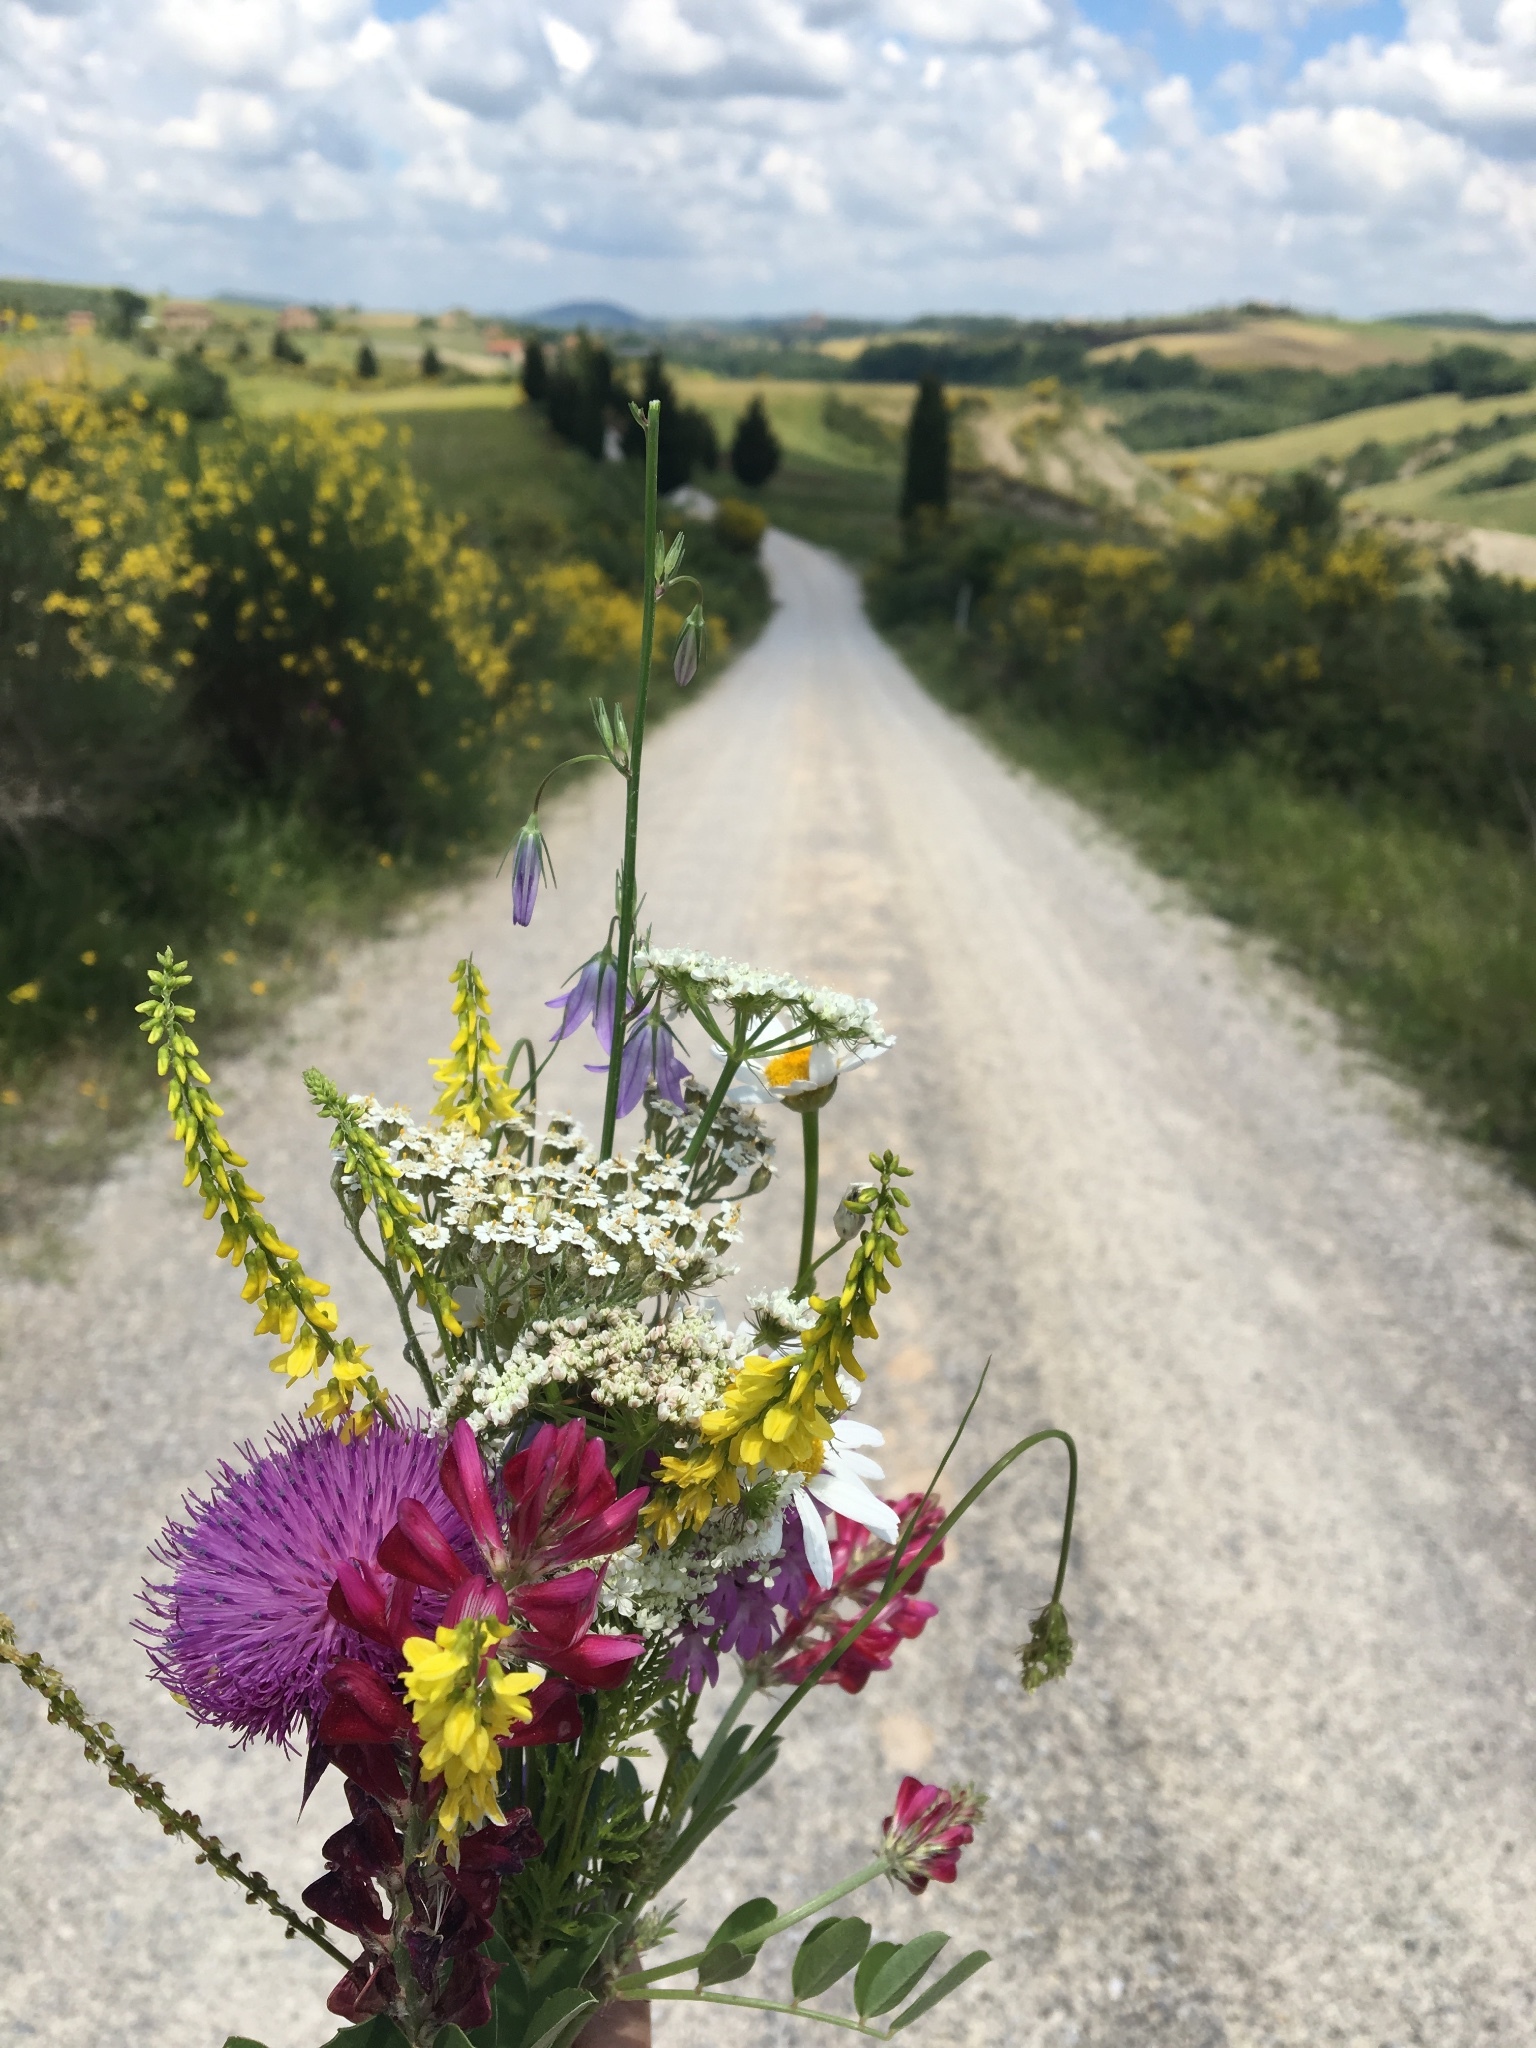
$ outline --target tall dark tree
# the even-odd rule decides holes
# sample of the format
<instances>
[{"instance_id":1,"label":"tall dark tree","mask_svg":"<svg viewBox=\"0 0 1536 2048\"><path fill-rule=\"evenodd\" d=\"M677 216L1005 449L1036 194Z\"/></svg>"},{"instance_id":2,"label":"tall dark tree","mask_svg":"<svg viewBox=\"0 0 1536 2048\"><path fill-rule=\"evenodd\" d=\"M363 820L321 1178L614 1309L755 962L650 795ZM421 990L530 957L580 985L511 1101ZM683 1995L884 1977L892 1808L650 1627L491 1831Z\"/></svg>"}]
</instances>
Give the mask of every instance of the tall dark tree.
<instances>
[{"instance_id":1,"label":"tall dark tree","mask_svg":"<svg viewBox=\"0 0 1536 2048\"><path fill-rule=\"evenodd\" d=\"M542 344L536 339L531 339L525 347L522 372L522 386L526 397L532 404L542 404L547 397L549 381L548 365Z\"/></svg>"},{"instance_id":2,"label":"tall dark tree","mask_svg":"<svg viewBox=\"0 0 1536 2048\"><path fill-rule=\"evenodd\" d=\"M937 377L922 378L907 427L905 465L900 510L903 519L909 518L923 506L942 513L948 509L950 481L950 415L942 384Z\"/></svg>"},{"instance_id":3,"label":"tall dark tree","mask_svg":"<svg viewBox=\"0 0 1536 2048\"><path fill-rule=\"evenodd\" d=\"M429 343L423 352L420 361L420 372L423 377L436 378L442 374L443 364L434 344Z\"/></svg>"},{"instance_id":4,"label":"tall dark tree","mask_svg":"<svg viewBox=\"0 0 1536 2048\"><path fill-rule=\"evenodd\" d=\"M117 339L130 340L138 330L140 321L148 309L148 301L140 294L124 287L112 287L112 307L106 322L106 331Z\"/></svg>"},{"instance_id":5,"label":"tall dark tree","mask_svg":"<svg viewBox=\"0 0 1536 2048\"><path fill-rule=\"evenodd\" d=\"M596 459L602 458L610 408L615 400L613 364L607 350L582 333L576 351L563 350L548 375L546 407L550 425L559 435Z\"/></svg>"},{"instance_id":6,"label":"tall dark tree","mask_svg":"<svg viewBox=\"0 0 1536 2048\"><path fill-rule=\"evenodd\" d=\"M288 331L280 327L274 330L271 348L273 359L295 365L303 365L306 360L305 354L293 340Z\"/></svg>"},{"instance_id":7,"label":"tall dark tree","mask_svg":"<svg viewBox=\"0 0 1536 2048\"><path fill-rule=\"evenodd\" d=\"M730 450L730 466L738 481L750 488L759 488L769 480L779 467L781 456L780 444L772 429L761 395L755 395L739 419Z\"/></svg>"},{"instance_id":8,"label":"tall dark tree","mask_svg":"<svg viewBox=\"0 0 1536 2048\"><path fill-rule=\"evenodd\" d=\"M356 374L361 379L375 379L379 373L379 366L376 354L370 342L365 340L358 347L356 359Z\"/></svg>"}]
</instances>

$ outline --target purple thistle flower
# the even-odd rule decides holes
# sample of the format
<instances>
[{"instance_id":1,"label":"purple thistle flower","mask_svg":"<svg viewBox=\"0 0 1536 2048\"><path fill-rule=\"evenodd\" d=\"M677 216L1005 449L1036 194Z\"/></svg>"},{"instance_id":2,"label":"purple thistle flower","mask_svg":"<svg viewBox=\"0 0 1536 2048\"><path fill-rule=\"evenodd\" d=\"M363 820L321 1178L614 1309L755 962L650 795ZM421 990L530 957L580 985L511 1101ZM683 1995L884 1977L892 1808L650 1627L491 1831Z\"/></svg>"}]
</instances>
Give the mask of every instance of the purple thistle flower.
<instances>
[{"instance_id":1,"label":"purple thistle flower","mask_svg":"<svg viewBox=\"0 0 1536 2048\"><path fill-rule=\"evenodd\" d=\"M526 926L530 924L541 881L547 876L553 883L553 873L548 862L547 853L536 810L520 831L515 847L512 880L513 917L515 925Z\"/></svg>"},{"instance_id":2,"label":"purple thistle flower","mask_svg":"<svg viewBox=\"0 0 1536 2048\"><path fill-rule=\"evenodd\" d=\"M478 1553L437 1478L441 1443L405 1417L400 1428L377 1427L349 1442L317 1425L277 1424L261 1452L243 1445L244 1470L221 1463L208 1498L186 1497L187 1520L169 1522L151 1552L172 1575L167 1583L147 1584L141 1596L155 1621L138 1623L155 1673L201 1723L232 1728L246 1744L258 1736L292 1750L294 1732L312 1726L326 1700L322 1678L338 1657L358 1658L383 1671L393 1671L392 1653L333 1620L326 1603L341 1564L372 1560L407 1497L422 1501L470 1567ZM423 1594L418 1608L422 1626L430 1632L442 1597Z\"/></svg>"},{"instance_id":3,"label":"purple thistle flower","mask_svg":"<svg viewBox=\"0 0 1536 2048\"><path fill-rule=\"evenodd\" d=\"M606 947L582 966L564 993L546 1002L545 1007L560 1009L563 1013L550 1043L558 1042L574 1034L589 1016L603 1052L611 1053L616 987L616 968L611 955Z\"/></svg>"}]
</instances>

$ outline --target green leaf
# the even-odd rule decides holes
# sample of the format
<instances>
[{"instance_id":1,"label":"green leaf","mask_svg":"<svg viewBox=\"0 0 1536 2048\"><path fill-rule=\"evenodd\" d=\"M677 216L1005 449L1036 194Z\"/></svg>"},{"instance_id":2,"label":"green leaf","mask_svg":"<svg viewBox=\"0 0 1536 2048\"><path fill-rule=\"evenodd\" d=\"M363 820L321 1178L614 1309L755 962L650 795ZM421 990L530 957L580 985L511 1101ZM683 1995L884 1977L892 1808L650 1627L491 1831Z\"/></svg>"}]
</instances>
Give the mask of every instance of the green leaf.
<instances>
[{"instance_id":1,"label":"green leaf","mask_svg":"<svg viewBox=\"0 0 1536 2048\"><path fill-rule=\"evenodd\" d=\"M469 2038L456 2024L448 2023L435 2036L434 2048L473 2048Z\"/></svg>"},{"instance_id":2,"label":"green leaf","mask_svg":"<svg viewBox=\"0 0 1536 2048\"><path fill-rule=\"evenodd\" d=\"M223 2048L263 2048L263 2044L255 2041L249 2037L239 2036L229 2036L226 2040Z\"/></svg>"},{"instance_id":3,"label":"green leaf","mask_svg":"<svg viewBox=\"0 0 1536 2048\"><path fill-rule=\"evenodd\" d=\"M888 2011L906 1997L925 1973L949 1938L946 1934L935 1930L924 1933L901 1947L881 1965L867 1988L865 2005L860 2009L863 2015L878 2015Z\"/></svg>"},{"instance_id":4,"label":"green leaf","mask_svg":"<svg viewBox=\"0 0 1536 2048\"><path fill-rule=\"evenodd\" d=\"M577 1987L560 1990L537 2010L521 2041L511 2044L509 2048L568 2048L588 2017L597 2007L598 2001L593 1994Z\"/></svg>"},{"instance_id":5,"label":"green leaf","mask_svg":"<svg viewBox=\"0 0 1536 2048\"><path fill-rule=\"evenodd\" d=\"M854 1987L855 2008L861 2018L866 2016L869 2010L867 2000L874 1980L885 1963L898 1952L900 1944L890 1941L883 1941L872 1944L859 1964Z\"/></svg>"},{"instance_id":6,"label":"green leaf","mask_svg":"<svg viewBox=\"0 0 1536 2048\"><path fill-rule=\"evenodd\" d=\"M967 1955L926 1990L891 2022L888 2033L895 2034L921 2017L992 1959L987 1952L978 1950Z\"/></svg>"},{"instance_id":7,"label":"green leaf","mask_svg":"<svg viewBox=\"0 0 1536 2048\"><path fill-rule=\"evenodd\" d=\"M798 1950L792 1969L793 1995L797 2002L820 1995L858 1964L868 1948L871 1931L869 1923L857 1918L840 1918L823 1922L814 1928Z\"/></svg>"},{"instance_id":8,"label":"green leaf","mask_svg":"<svg viewBox=\"0 0 1536 2048\"><path fill-rule=\"evenodd\" d=\"M747 1901L735 1908L720 1924L705 1944L706 1949L712 1949L719 1943L732 1942L744 1952L749 1948L758 1946L747 1939L755 1929L777 1918L778 1910L774 1902L764 1897L759 1897Z\"/></svg>"},{"instance_id":9,"label":"green leaf","mask_svg":"<svg viewBox=\"0 0 1536 2048\"><path fill-rule=\"evenodd\" d=\"M698 1987L734 1980L749 1973L756 1961L756 1949L745 1952L732 1941L725 1941L710 1945L698 1968Z\"/></svg>"},{"instance_id":10,"label":"green leaf","mask_svg":"<svg viewBox=\"0 0 1536 2048\"><path fill-rule=\"evenodd\" d=\"M380 2014L359 2025L347 2025L324 2044L322 2048L409 2048L405 2036L387 2014Z\"/></svg>"}]
</instances>

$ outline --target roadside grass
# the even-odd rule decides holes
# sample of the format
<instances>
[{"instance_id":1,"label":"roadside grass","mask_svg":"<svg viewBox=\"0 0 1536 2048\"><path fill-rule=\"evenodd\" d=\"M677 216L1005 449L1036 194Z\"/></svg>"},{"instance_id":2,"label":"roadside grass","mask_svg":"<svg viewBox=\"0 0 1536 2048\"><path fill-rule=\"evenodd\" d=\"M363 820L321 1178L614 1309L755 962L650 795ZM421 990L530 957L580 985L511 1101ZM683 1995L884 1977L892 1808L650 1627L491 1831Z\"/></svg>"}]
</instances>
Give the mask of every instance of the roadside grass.
<instances>
[{"instance_id":1,"label":"roadside grass","mask_svg":"<svg viewBox=\"0 0 1536 2048\"><path fill-rule=\"evenodd\" d=\"M321 981L338 964L343 946L372 932L420 893L483 867L487 843L452 846L436 861L336 849L294 816L246 809L211 839L201 830L175 857L198 868L200 915L166 919L157 943L171 943L196 969L199 1038L226 1048L248 1042L269 1025L276 1011ZM412 393L416 404L390 412L412 465L443 507L464 517L467 534L504 562L524 570L565 559L593 560L631 591L637 578L641 489L636 466L597 464L556 440L535 411L507 404L496 385ZM25 1269L52 1255L52 1218L60 1199L94 1179L138 1129L161 1091L130 1014L86 1008L72 1041L0 1073L0 1247ZM633 653L613 661L531 676L537 711L508 760L492 830L511 836L549 765L591 745L590 695L632 692ZM758 563L725 550L702 525L693 527L689 547L717 625L696 693L761 626L770 606ZM116 967L142 974L150 959L140 944L126 957L118 933ZM666 717L682 698L669 681L652 696L653 717ZM105 961L114 937L104 932L100 943Z\"/></svg>"},{"instance_id":2,"label":"roadside grass","mask_svg":"<svg viewBox=\"0 0 1536 2048\"><path fill-rule=\"evenodd\" d=\"M857 567L865 567L895 542L900 525L897 517L898 483L894 470L844 467L792 455L762 490L738 493L760 506L771 522L790 533L836 552ZM720 490L740 490L726 474Z\"/></svg>"},{"instance_id":3,"label":"roadside grass","mask_svg":"<svg viewBox=\"0 0 1536 2048\"><path fill-rule=\"evenodd\" d=\"M1338 796L1301 791L1270 765L1242 756L1210 770L1133 749L1119 735L1034 722L1001 702L989 687L985 653L943 628L926 625L894 630L891 642L939 699L967 716L1000 752L1072 795L1121 834L1152 869L1178 881L1215 915L1272 941L1281 959L1307 976L1362 1046L1404 1070L1460 1136L1501 1151L1528 1186L1536 1183L1536 863L1532 850L1491 834L1470 843L1387 804L1365 807Z\"/></svg>"}]
</instances>

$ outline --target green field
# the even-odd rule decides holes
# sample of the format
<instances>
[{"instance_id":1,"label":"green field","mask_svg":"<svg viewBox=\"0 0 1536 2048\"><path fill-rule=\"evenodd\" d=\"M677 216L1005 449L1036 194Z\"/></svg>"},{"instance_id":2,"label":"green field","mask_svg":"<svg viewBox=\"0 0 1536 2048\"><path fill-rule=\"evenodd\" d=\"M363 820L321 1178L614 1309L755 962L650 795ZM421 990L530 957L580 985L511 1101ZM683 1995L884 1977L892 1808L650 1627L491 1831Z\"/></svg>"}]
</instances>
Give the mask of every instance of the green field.
<instances>
[{"instance_id":1,"label":"green field","mask_svg":"<svg viewBox=\"0 0 1536 2048\"><path fill-rule=\"evenodd\" d=\"M1262 476L1344 458L1372 440L1388 445L1455 431L1463 426L1484 424L1521 403L1508 395L1470 401L1448 392L1362 410L1278 432L1194 448L1151 453L1145 459L1155 466L1175 472L1206 468L1238 476Z\"/></svg>"}]
</instances>

